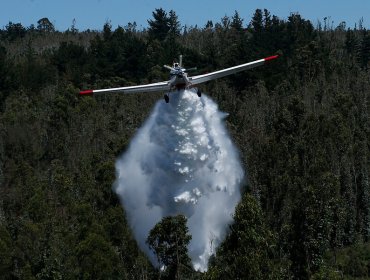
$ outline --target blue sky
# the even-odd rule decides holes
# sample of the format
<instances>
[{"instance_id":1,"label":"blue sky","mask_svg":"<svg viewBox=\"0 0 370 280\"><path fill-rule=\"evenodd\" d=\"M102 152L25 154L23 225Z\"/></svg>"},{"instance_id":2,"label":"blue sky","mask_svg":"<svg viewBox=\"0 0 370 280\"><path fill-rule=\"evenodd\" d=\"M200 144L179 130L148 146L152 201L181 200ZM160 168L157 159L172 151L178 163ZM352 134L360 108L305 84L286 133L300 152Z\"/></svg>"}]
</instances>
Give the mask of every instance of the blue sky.
<instances>
[{"instance_id":1,"label":"blue sky","mask_svg":"<svg viewBox=\"0 0 370 280\"><path fill-rule=\"evenodd\" d=\"M100 30L108 20L115 29L118 25L125 26L129 22L136 22L139 28L147 27L147 20L152 18L152 13L155 8L162 8L167 11L174 10L177 14L182 25L196 25L203 27L209 19L217 23L224 15L233 16L235 9L244 20L245 25L249 22L256 8L269 10L271 14L276 15L282 19L286 19L293 12L298 12L306 19L311 20L315 27L319 19L322 23L324 17L329 17L335 27L342 21L346 22L348 27L353 27L363 16L363 26L369 29L370 25L370 0L240 0L157 0L35 0L5 0L1 2L0 17L0 28L4 28L10 22L16 23L20 22L24 26L36 25L39 18L48 17L58 30L63 31L71 27L74 18L76 22L76 28L82 31L87 29Z\"/></svg>"}]
</instances>

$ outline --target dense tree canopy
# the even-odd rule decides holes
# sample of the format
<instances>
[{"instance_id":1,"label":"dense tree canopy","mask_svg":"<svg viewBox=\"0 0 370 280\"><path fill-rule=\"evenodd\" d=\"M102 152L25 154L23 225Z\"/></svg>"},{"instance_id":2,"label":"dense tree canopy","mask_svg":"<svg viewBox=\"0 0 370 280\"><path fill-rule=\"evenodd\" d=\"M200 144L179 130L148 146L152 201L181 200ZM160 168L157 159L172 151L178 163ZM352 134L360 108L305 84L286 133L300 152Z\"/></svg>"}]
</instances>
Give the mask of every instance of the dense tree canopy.
<instances>
[{"instance_id":1,"label":"dense tree canopy","mask_svg":"<svg viewBox=\"0 0 370 280\"><path fill-rule=\"evenodd\" d=\"M203 90L216 100L222 110L231 113L225 122L238 147L248 176L248 182L225 240L211 259L209 272L201 274L187 269L187 278L226 279L343 279L366 278L370 276L369 256L370 218L370 121L369 117L370 79L370 32L360 24L355 28L346 28L344 22L333 28L326 21L315 26L298 14L291 14L286 21L258 8L251 19L241 19L237 10L232 17L225 16L218 22L207 21L203 28L191 26L182 27L175 12L156 9L147 29L137 30L135 22L114 28L107 22L100 31L79 31L73 26L65 32L57 31L47 17L28 27L10 22L0 32L0 274L3 279L157 279L160 272L139 249L127 224L124 211L112 189L115 176L114 163L161 94L141 95L116 95L82 98L77 97L80 89L130 85L167 79L167 73L159 67L183 53L186 66L197 66L202 73L275 54L282 55L277 62L204 85ZM188 240L185 221L178 217L184 236ZM163 251L162 263L167 259L171 259L171 252ZM188 264L184 241L182 255L184 264ZM163 231L164 236L171 237L172 229ZM155 227L163 229L165 221ZM177 217L169 218L170 225Z\"/></svg>"}]
</instances>

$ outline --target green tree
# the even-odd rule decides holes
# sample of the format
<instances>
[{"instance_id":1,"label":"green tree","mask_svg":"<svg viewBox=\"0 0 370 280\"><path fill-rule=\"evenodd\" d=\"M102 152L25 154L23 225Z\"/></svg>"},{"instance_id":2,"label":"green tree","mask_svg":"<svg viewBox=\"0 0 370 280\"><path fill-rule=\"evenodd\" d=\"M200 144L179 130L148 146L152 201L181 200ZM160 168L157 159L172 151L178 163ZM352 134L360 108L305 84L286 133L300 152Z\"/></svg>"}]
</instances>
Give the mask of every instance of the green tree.
<instances>
[{"instance_id":1,"label":"green tree","mask_svg":"<svg viewBox=\"0 0 370 280\"><path fill-rule=\"evenodd\" d=\"M368 35L365 35L362 41L360 54L359 56L360 64L363 69L367 70L369 69L370 57L370 33L366 34Z\"/></svg>"},{"instance_id":2,"label":"green tree","mask_svg":"<svg viewBox=\"0 0 370 280\"><path fill-rule=\"evenodd\" d=\"M234 30L241 31L243 28L243 19L241 18L240 17L238 12L236 10L232 18L231 25L230 23L231 28L236 29Z\"/></svg>"},{"instance_id":3,"label":"green tree","mask_svg":"<svg viewBox=\"0 0 370 280\"><path fill-rule=\"evenodd\" d=\"M4 279L11 279L12 265L12 252L13 250L12 245L12 241L8 231L7 230L4 226L0 224L0 275L5 278L1 278Z\"/></svg>"},{"instance_id":4,"label":"green tree","mask_svg":"<svg viewBox=\"0 0 370 280\"><path fill-rule=\"evenodd\" d=\"M168 22L169 31L169 35L174 37L178 37L180 36L181 28L180 21L179 23L178 17L175 11L171 10L169 13Z\"/></svg>"},{"instance_id":5,"label":"green tree","mask_svg":"<svg viewBox=\"0 0 370 280\"><path fill-rule=\"evenodd\" d=\"M147 239L147 243L156 256L160 267L165 266L165 272L164 277L171 279L181 279L181 272L185 266L187 269L190 265L190 259L188 256L188 251L187 246L191 239L191 235L188 233L188 229L186 225L187 220L184 215L179 215L172 217L165 217L151 230Z\"/></svg>"},{"instance_id":6,"label":"green tree","mask_svg":"<svg viewBox=\"0 0 370 280\"><path fill-rule=\"evenodd\" d=\"M273 262L273 254L274 239L272 233L268 228L264 221L262 210L256 201L251 195L247 193L237 207L234 216L234 222L230 227L230 231L225 240L217 250L216 255L210 262L210 268L206 275L206 279L275 279L279 278L279 274L275 270Z\"/></svg>"},{"instance_id":7,"label":"green tree","mask_svg":"<svg viewBox=\"0 0 370 280\"><path fill-rule=\"evenodd\" d=\"M255 13L254 14L250 23L250 27L252 28L255 33L261 33L263 29L263 14L261 9L256 9Z\"/></svg>"},{"instance_id":8,"label":"green tree","mask_svg":"<svg viewBox=\"0 0 370 280\"><path fill-rule=\"evenodd\" d=\"M12 41L18 38L23 38L26 34L26 30L22 25L21 23L15 23L9 22L6 26L6 38L11 41Z\"/></svg>"},{"instance_id":9,"label":"green tree","mask_svg":"<svg viewBox=\"0 0 370 280\"><path fill-rule=\"evenodd\" d=\"M37 28L39 31L46 32L54 32L55 30L54 26L50 21L49 19L45 17L46 18L41 18L41 19L37 21Z\"/></svg>"},{"instance_id":10,"label":"green tree","mask_svg":"<svg viewBox=\"0 0 370 280\"><path fill-rule=\"evenodd\" d=\"M170 30L170 18L168 17L166 12L161 8L157 9L155 9L155 10L152 14L154 19L148 20L149 27L148 31L149 35L152 39L156 39L160 41L164 41L165 40L167 35ZM173 17L172 22L174 19Z\"/></svg>"},{"instance_id":11,"label":"green tree","mask_svg":"<svg viewBox=\"0 0 370 280\"><path fill-rule=\"evenodd\" d=\"M179 48L178 39L180 35L181 30L181 26L175 11L171 10L169 13L169 19L168 17L169 23L168 22L169 29L168 34L166 39L167 43L166 47L168 50L166 60L170 61L176 57L177 57Z\"/></svg>"},{"instance_id":12,"label":"green tree","mask_svg":"<svg viewBox=\"0 0 370 280\"><path fill-rule=\"evenodd\" d=\"M95 233L90 233L86 238L80 242L76 248L77 255L81 272L80 279L108 279L119 278L119 276L123 277L122 272L120 269L118 256L114 249L104 237Z\"/></svg>"}]
</instances>

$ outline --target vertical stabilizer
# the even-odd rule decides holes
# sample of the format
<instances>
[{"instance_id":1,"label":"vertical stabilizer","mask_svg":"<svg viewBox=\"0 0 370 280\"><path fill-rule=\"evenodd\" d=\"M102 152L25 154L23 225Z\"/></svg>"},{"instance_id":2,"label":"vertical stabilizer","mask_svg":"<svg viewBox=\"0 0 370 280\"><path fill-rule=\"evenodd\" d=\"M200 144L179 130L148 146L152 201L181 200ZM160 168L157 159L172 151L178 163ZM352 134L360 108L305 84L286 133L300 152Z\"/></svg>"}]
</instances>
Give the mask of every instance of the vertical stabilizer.
<instances>
[{"instance_id":1,"label":"vertical stabilizer","mask_svg":"<svg viewBox=\"0 0 370 280\"><path fill-rule=\"evenodd\" d=\"M183 56L181 54L179 57L179 63L180 67L183 67L182 60Z\"/></svg>"}]
</instances>

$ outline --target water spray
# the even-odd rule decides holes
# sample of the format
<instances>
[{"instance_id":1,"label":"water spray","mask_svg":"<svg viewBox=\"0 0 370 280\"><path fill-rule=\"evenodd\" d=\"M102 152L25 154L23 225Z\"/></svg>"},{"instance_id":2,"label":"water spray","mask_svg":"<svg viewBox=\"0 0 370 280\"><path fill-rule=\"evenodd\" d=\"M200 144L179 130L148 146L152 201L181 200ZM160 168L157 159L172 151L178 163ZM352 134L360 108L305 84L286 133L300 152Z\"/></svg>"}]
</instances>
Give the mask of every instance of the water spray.
<instances>
[{"instance_id":1,"label":"water spray","mask_svg":"<svg viewBox=\"0 0 370 280\"><path fill-rule=\"evenodd\" d=\"M126 211L129 224L140 247L149 257L155 265L157 260L145 242L150 230L165 216L184 214L188 220L188 226L192 239L189 245L189 255L196 270L207 271L208 260L225 236L228 226L232 221L232 217L236 205L240 199L240 189L244 176L238 153L225 128L223 121L227 114L218 111L218 106L208 97L204 95L200 99L195 92L188 90L171 93L170 103L166 104L162 100L158 101L149 117L134 137L127 151L116 161L116 168L117 178L115 184L115 191L119 196Z\"/></svg>"}]
</instances>

